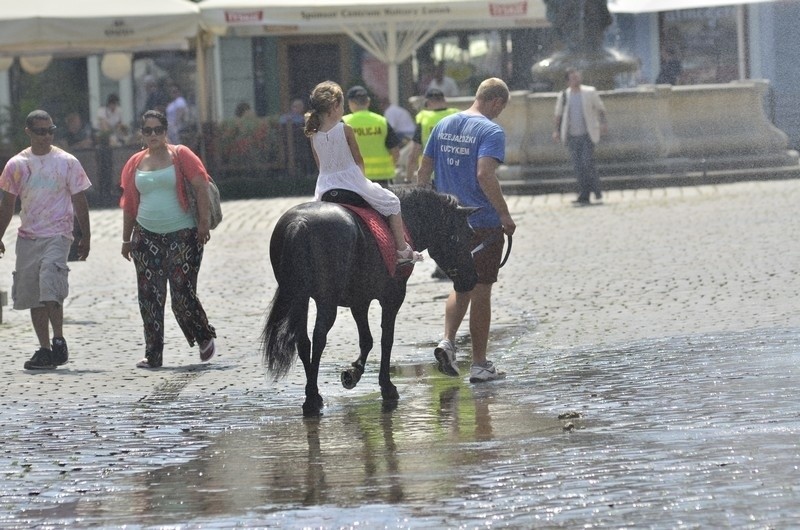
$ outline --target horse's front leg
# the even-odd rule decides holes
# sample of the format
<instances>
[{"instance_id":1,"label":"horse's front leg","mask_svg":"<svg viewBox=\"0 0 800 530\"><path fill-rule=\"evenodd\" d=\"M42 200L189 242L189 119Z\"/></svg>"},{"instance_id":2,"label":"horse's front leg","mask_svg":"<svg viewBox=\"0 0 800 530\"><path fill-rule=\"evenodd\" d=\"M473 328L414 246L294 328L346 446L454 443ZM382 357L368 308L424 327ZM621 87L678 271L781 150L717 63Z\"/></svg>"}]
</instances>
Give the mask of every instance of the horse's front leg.
<instances>
[{"instance_id":1,"label":"horse's front leg","mask_svg":"<svg viewBox=\"0 0 800 530\"><path fill-rule=\"evenodd\" d=\"M405 283L398 292L389 297L386 301L382 302L381 332L381 361L379 377L379 384L381 388L381 393L385 402L393 402L399 400L399 394L395 386L390 379L391 356L394 338L396 317L404 299L405 293Z\"/></svg>"},{"instance_id":2,"label":"horse's front leg","mask_svg":"<svg viewBox=\"0 0 800 530\"><path fill-rule=\"evenodd\" d=\"M347 389L351 389L356 386L364 372L367 358L373 346L374 341L369 326L368 317L369 301L363 304L355 304L351 306L351 313L356 324L359 338L359 345L360 353L358 359L352 363L350 367L342 372L341 379L343 386Z\"/></svg>"},{"instance_id":3,"label":"horse's front leg","mask_svg":"<svg viewBox=\"0 0 800 530\"><path fill-rule=\"evenodd\" d=\"M311 355L309 359L307 354L305 359L301 356L304 365L306 376L306 385L305 390L306 400L303 405L303 412L305 416L316 416L320 414L324 404L318 388L318 374L322 354L327 342L327 335L336 320L336 304L330 305L317 303L317 314L315 322L311 346Z\"/></svg>"}]
</instances>

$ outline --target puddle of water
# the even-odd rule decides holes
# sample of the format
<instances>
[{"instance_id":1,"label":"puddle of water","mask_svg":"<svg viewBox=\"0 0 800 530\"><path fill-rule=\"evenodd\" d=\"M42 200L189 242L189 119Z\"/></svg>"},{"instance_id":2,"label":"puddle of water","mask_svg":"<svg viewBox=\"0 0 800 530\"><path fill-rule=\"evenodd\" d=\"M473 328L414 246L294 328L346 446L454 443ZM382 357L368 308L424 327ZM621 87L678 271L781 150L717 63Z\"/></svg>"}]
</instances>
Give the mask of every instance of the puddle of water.
<instances>
[{"instance_id":1,"label":"puddle of water","mask_svg":"<svg viewBox=\"0 0 800 530\"><path fill-rule=\"evenodd\" d=\"M352 392L331 383L322 387L327 406L321 419L301 418L302 387L265 386L263 392L217 396L201 400L173 392L164 401L150 400L134 405L82 407L54 412L28 410L22 405L1 415L5 436L0 481L0 526L64 525L216 527L422 528L627 526L640 527L791 527L800 517L800 398L797 393L800 330L758 330L734 334L685 336L582 349L537 352L532 338L515 329L498 336L498 364L510 372L507 380L479 386L440 376L431 365L396 365L394 379L402 395L396 410L384 411L373 372ZM337 380L333 366L323 378Z\"/></svg>"}]
</instances>

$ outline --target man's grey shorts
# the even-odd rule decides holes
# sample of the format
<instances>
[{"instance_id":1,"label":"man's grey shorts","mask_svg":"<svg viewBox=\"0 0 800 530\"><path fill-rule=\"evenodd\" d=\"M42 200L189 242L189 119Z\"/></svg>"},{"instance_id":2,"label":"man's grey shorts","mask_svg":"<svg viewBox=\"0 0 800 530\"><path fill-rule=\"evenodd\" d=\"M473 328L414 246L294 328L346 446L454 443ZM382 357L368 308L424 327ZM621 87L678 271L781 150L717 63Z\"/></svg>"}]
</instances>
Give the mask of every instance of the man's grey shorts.
<instances>
[{"instance_id":1,"label":"man's grey shorts","mask_svg":"<svg viewBox=\"0 0 800 530\"><path fill-rule=\"evenodd\" d=\"M16 241L16 270L13 274L12 296L14 309L21 310L42 307L44 302L56 301L61 305L68 294L68 274L67 259L72 241L63 235L49 238L29 239L18 237Z\"/></svg>"}]
</instances>

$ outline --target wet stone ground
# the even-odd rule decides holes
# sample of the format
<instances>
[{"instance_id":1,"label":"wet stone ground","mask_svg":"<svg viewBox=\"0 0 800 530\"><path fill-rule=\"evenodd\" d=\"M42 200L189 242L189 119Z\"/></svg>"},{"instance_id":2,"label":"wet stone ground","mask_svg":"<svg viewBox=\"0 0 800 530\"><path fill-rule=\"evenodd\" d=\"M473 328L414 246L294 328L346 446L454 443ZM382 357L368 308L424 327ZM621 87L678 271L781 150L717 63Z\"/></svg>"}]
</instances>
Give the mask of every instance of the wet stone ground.
<instances>
[{"instance_id":1,"label":"wet stone ground","mask_svg":"<svg viewBox=\"0 0 800 530\"><path fill-rule=\"evenodd\" d=\"M430 364L397 366L394 379L403 396L397 409L385 411L374 385L353 395L331 383L324 388L328 408L321 419L303 419L298 413L303 389L267 384L258 392L225 391L205 396L181 394L187 378L213 377L214 364L176 372L169 381L136 403L118 404L99 397L54 412L49 407L12 403L2 414L3 448L0 526L23 528L38 526L132 526L337 528L342 527L387 528L574 527L578 526L792 528L798 521L800 402L797 393L800 330L754 330L749 332L686 336L617 344L610 348L541 352L505 381L477 386L441 376ZM508 336L504 363L531 349L529 333ZM327 372L323 379L335 382L336 373Z\"/></svg>"},{"instance_id":2,"label":"wet stone ground","mask_svg":"<svg viewBox=\"0 0 800 530\"><path fill-rule=\"evenodd\" d=\"M436 372L431 353L440 330L445 284L429 280L432 263L423 263L412 277L393 356L393 380L402 396L396 408L384 409L377 384L377 355L355 390L342 389L338 373L355 358L354 326L343 309L324 356L320 384L326 406L320 419L301 417L304 378L298 365L284 381L272 382L260 367L257 339L274 286L265 253L272 224L291 199L226 203L226 221L215 233L201 273L201 290L220 338L221 352L204 366L169 321L164 369L148 372L132 368L141 355L141 334L131 267L118 254L119 211L93 211L93 261L73 265L66 329L72 352L69 364L51 373L22 371L32 341L28 315L6 309L0 331L0 433L0 528L624 528L794 528L800 520L800 372L800 327L796 204L800 199L800 183L782 182L644 193L613 192L603 208L572 209L567 196L515 197L510 201L520 229L509 264L498 286L490 357L509 374L506 380L477 386ZM5 288L14 259L0 259L0 289ZM468 336L461 335L460 369L468 371Z\"/></svg>"}]
</instances>

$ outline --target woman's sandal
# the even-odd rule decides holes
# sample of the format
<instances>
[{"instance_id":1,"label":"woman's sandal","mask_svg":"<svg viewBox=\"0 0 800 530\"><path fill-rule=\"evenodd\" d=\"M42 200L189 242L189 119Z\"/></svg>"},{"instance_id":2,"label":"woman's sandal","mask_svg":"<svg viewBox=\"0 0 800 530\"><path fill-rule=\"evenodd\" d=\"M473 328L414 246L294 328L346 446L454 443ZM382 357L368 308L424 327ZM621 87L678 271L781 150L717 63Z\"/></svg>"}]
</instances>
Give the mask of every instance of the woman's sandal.
<instances>
[{"instance_id":1,"label":"woman's sandal","mask_svg":"<svg viewBox=\"0 0 800 530\"><path fill-rule=\"evenodd\" d=\"M210 360L214 356L215 352L215 343L213 338L206 340L205 344L201 343L199 344L200 356L201 362L206 362Z\"/></svg>"},{"instance_id":2,"label":"woman's sandal","mask_svg":"<svg viewBox=\"0 0 800 530\"><path fill-rule=\"evenodd\" d=\"M148 357L145 357L136 363L136 367L139 368L149 369L158 368L162 367L162 361L160 357L158 360L152 359L148 359Z\"/></svg>"}]
</instances>

